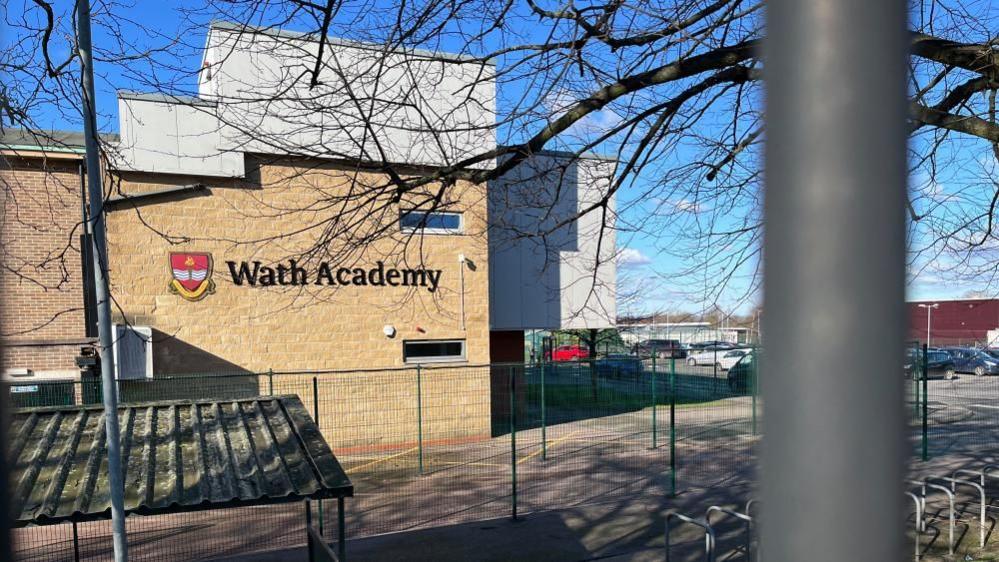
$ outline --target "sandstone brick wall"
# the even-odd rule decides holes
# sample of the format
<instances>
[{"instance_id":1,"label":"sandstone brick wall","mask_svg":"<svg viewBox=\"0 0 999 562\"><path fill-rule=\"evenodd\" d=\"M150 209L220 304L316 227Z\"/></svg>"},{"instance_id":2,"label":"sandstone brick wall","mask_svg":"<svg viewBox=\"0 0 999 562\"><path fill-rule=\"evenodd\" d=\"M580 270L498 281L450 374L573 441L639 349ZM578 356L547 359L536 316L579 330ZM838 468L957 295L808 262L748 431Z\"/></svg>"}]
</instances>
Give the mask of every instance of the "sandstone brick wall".
<instances>
[{"instance_id":1,"label":"sandstone brick wall","mask_svg":"<svg viewBox=\"0 0 999 562\"><path fill-rule=\"evenodd\" d=\"M133 208L123 207L109 215L108 228L112 291L127 321L154 328L154 369L157 376L185 373L379 369L404 367L403 342L407 340L465 339L468 365L489 362L488 275L485 187L463 184L449 191L451 209L464 214L466 234L411 236L398 231L399 205L380 197L348 218L349 228L334 232L312 260L302 255L312 249L345 196L362 197L385 178L329 164L288 162L251 165L255 181L202 179L209 189L199 194L164 198ZM371 375L367 383L352 383L350 394L329 385L336 398L321 398L321 419L338 420L336 429L323 427L337 447L368 446L406 438L415 429L415 408L402 407L416 396L410 375ZM294 257L313 274L318 260L351 267L372 267L380 260L388 267L442 269L439 289L432 293L423 288L354 286L254 287L234 285L225 261L258 261L270 266ZM489 376L487 368L449 379L447 388L427 393L427 418L435 421L431 436L484 435L489 431ZM211 252L215 292L194 303L170 292L169 252ZM120 191L134 194L193 183L192 178L142 174L121 174ZM311 377L303 375L301 385L282 377L306 402L311 400ZM464 270L464 324L462 320L460 253L475 265ZM382 332L385 325L394 326L398 333L390 339ZM354 245L364 249L345 254L343 248Z\"/></svg>"},{"instance_id":2,"label":"sandstone brick wall","mask_svg":"<svg viewBox=\"0 0 999 562\"><path fill-rule=\"evenodd\" d=\"M27 158L7 157L0 160L0 182L3 214L0 218L0 238L4 267L0 274L0 332L3 343L2 369L29 368L42 377L79 374L73 359L87 341L83 317L83 291L79 236L82 217L78 160L61 158Z\"/></svg>"}]
</instances>

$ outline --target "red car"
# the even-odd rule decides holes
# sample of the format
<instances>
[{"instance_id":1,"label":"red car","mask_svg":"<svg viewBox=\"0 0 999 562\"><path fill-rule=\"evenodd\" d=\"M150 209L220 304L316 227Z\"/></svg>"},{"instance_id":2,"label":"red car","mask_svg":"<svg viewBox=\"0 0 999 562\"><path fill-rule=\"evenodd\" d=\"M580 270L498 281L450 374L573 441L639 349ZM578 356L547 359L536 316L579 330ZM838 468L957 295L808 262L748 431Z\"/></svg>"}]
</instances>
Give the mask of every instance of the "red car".
<instances>
[{"instance_id":1,"label":"red car","mask_svg":"<svg viewBox=\"0 0 999 562\"><path fill-rule=\"evenodd\" d=\"M554 349L552 353L552 361L557 362L575 361L589 358L589 354L588 349L577 345L563 345Z\"/></svg>"}]
</instances>

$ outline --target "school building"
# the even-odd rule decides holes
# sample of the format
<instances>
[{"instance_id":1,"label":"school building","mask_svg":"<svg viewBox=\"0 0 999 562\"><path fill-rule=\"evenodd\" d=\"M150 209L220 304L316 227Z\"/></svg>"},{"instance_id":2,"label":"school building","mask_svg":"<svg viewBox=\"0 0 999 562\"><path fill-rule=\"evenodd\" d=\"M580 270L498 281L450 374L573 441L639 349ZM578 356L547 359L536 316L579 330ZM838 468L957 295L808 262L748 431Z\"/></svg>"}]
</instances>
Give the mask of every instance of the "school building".
<instances>
[{"instance_id":1,"label":"school building","mask_svg":"<svg viewBox=\"0 0 999 562\"><path fill-rule=\"evenodd\" d=\"M448 390L427 396L489 395L491 369L471 367L524 359L524 330L610 327L615 319L614 206L609 190L617 162L596 156L580 158L556 152L538 152L498 179L482 183L458 180L444 188L436 181L403 193L389 189L393 175L426 176L496 147L496 87L493 63L463 56L413 50L385 52L382 47L330 39L324 65L332 69L316 90L306 80L289 84L301 65L302 53L316 53L319 44L313 36L215 22L208 31L196 96L180 97L155 92L118 94L118 134L106 136L105 182L109 273L116 334L117 378L141 381L186 374L395 369L421 365L466 367L468 376L447 378ZM86 231L82 133L60 132L38 135L7 129L0 140L3 208L0 328L4 378L24 387L34 381L79 379L76 357L96 344L96 319ZM413 388L384 376L353 398L359 416L372 400L408 400ZM489 400L470 406L462 423L487 428ZM608 212L589 212L577 221L564 221L606 198ZM359 98L383 107L361 111ZM482 170L498 165L491 159L475 165Z\"/></svg>"}]
</instances>

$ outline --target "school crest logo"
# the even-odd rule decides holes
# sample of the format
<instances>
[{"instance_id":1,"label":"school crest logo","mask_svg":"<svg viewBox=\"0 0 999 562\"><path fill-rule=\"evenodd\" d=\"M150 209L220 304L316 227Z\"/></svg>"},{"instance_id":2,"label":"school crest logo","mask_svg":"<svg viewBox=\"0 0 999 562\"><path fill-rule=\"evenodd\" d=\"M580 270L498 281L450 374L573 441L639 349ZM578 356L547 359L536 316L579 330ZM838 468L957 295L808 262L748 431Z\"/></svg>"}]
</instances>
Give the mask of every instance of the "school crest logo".
<instances>
[{"instance_id":1,"label":"school crest logo","mask_svg":"<svg viewBox=\"0 0 999 562\"><path fill-rule=\"evenodd\" d=\"M208 253L187 253L170 253L170 264L173 278L169 286L171 292L179 295L183 298L190 301L197 301L214 292L215 285L211 278L212 272L212 256Z\"/></svg>"}]
</instances>

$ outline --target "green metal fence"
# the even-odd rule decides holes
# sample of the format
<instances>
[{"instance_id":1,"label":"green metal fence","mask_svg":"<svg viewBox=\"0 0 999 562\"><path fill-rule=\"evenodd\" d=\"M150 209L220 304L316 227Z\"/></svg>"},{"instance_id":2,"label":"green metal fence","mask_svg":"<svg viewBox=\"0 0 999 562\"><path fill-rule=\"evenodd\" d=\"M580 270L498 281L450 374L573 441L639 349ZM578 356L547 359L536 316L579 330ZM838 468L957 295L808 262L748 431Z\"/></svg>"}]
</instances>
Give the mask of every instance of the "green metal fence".
<instances>
[{"instance_id":1,"label":"green metal fence","mask_svg":"<svg viewBox=\"0 0 999 562\"><path fill-rule=\"evenodd\" d=\"M906 392L909 397L910 423L914 458L925 461L946 455L971 461L993 461L991 456L999 443L999 376L991 374L975 374L974 365L956 363L946 369L929 361L935 353L921 342L912 342L907 355ZM948 371L953 371L952 376L946 376Z\"/></svg>"},{"instance_id":2,"label":"green metal fence","mask_svg":"<svg viewBox=\"0 0 999 562\"><path fill-rule=\"evenodd\" d=\"M684 489L713 486L734 476L752 477L761 406L756 396L756 363L752 361L722 373L711 367L690 366L678 360L648 357L573 363L505 364L453 367L424 365L400 369L357 371L266 371L170 376L141 381L118 381L121 402L187 398L225 399L265 394L297 394L309 410L355 485L356 497L347 501L346 528L351 538L493 518L524 517L531 513L602 502L646 503L657 508ZM239 548L225 542L225 555L304 544L305 529L279 541L254 535L253 528L273 529L268 520L284 507L218 511L218 518L199 518L197 526L170 516L140 518L145 528L161 526L163 533L147 532L135 560L193 560L223 554L207 543L195 555L174 544L195 544L198 536L236 524L244 542ZM52 538L63 531L43 528L20 529L18 560L73 560L66 540ZM64 403L70 394L76 404L93 397L81 383L37 383L28 406ZM317 528L336 528L335 511L317 502ZM100 522L87 524L90 537L110 528ZM302 525L282 511L286 529ZM109 552L101 551L81 559L102 561Z\"/></svg>"}]
</instances>

